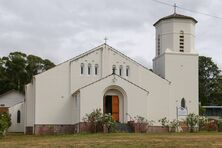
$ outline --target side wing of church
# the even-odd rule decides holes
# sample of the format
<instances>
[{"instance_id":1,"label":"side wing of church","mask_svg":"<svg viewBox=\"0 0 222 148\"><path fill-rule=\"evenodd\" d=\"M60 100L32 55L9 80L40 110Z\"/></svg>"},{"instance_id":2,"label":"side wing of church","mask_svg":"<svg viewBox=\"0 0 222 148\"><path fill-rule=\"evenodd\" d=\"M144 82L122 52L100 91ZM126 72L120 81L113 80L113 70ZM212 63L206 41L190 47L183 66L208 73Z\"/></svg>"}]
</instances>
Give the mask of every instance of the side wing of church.
<instances>
[{"instance_id":1,"label":"side wing of church","mask_svg":"<svg viewBox=\"0 0 222 148\"><path fill-rule=\"evenodd\" d=\"M47 71L33 77L33 81L26 86L25 109L25 132L37 134L48 133L58 133L63 132L68 133L81 132L84 116L96 109L100 109L105 113L111 113L114 120L122 123L126 123L131 120L130 118L138 115L157 122L153 123L158 126L158 120L165 117L172 120L177 118L177 114L176 109L182 105L190 113L198 114L198 55L195 51L194 46L194 40L195 36L194 32L196 20L190 17L175 14L161 19L154 24L156 28L156 55L153 61L154 63L153 72L105 43L61 64Z\"/></svg>"}]
</instances>

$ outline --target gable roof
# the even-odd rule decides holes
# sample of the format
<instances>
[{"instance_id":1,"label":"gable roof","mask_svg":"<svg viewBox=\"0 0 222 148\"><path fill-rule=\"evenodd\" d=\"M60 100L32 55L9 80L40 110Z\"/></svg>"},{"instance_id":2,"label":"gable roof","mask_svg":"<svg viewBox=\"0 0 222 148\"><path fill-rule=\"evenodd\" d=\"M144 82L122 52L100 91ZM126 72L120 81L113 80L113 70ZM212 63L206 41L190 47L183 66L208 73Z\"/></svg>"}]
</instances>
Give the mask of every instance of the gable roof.
<instances>
[{"instance_id":1,"label":"gable roof","mask_svg":"<svg viewBox=\"0 0 222 148\"><path fill-rule=\"evenodd\" d=\"M155 23L154 24L153 26L157 25L159 22L164 20L171 19L188 19L193 20L196 24L198 21L192 17L179 14L175 13L174 14L164 17L160 19Z\"/></svg>"},{"instance_id":2,"label":"gable roof","mask_svg":"<svg viewBox=\"0 0 222 148\"><path fill-rule=\"evenodd\" d=\"M80 58L93 52L101 49L104 47L107 47L114 52L119 55L122 56L122 57L127 59L140 66L147 70L147 71L160 78L168 82L170 82L170 81L164 78L163 78L149 70L148 68L143 65L139 63L133 59L127 56L118 50L117 50L109 45L105 43L92 49L77 56L71 59L70 58L70 62L74 61Z\"/></svg>"},{"instance_id":3,"label":"gable roof","mask_svg":"<svg viewBox=\"0 0 222 148\"><path fill-rule=\"evenodd\" d=\"M11 90L1 95L0 96L0 104L3 105L5 106L3 107L11 107L17 104L24 102L24 96L25 98L24 94L23 94L18 91L14 90Z\"/></svg>"},{"instance_id":4,"label":"gable roof","mask_svg":"<svg viewBox=\"0 0 222 148\"><path fill-rule=\"evenodd\" d=\"M130 81L129 80L122 77L116 74L112 74L108 75L100 79L86 85L80 88L73 93L71 94L73 94L78 91L89 86L101 81L107 78L112 76L116 76L120 78L125 81L126 81L131 84L146 92L149 93L149 91L142 87Z\"/></svg>"},{"instance_id":5,"label":"gable roof","mask_svg":"<svg viewBox=\"0 0 222 148\"><path fill-rule=\"evenodd\" d=\"M170 83L170 81L164 78L163 78L149 70L148 68L141 64L131 58L127 56L121 52L115 49L109 45L105 43L102 44L96 47L81 54L80 54L77 56L59 64L52 68L50 69L52 69L64 63L68 62L72 62L81 58L98 50L100 50L107 47L114 52L119 55L127 59L140 66L147 70L149 72L157 77L161 78L163 80L168 81L166 82ZM41 73L38 74L41 74L48 71L48 70Z\"/></svg>"}]
</instances>

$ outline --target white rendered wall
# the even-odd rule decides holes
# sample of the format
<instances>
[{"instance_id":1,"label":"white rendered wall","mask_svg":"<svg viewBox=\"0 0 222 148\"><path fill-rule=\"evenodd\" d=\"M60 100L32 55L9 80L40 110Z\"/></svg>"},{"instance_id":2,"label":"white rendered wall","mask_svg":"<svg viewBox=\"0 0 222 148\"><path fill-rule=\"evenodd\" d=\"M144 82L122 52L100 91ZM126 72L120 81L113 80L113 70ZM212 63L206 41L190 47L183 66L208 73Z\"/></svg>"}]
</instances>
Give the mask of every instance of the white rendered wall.
<instances>
[{"instance_id":1,"label":"white rendered wall","mask_svg":"<svg viewBox=\"0 0 222 148\"><path fill-rule=\"evenodd\" d=\"M8 130L8 132L24 132L24 114L25 116L24 111L24 103L21 103L17 104L9 108L9 113L11 116L11 123L12 123ZM20 123L17 123L17 112L20 111Z\"/></svg>"},{"instance_id":2,"label":"white rendered wall","mask_svg":"<svg viewBox=\"0 0 222 148\"><path fill-rule=\"evenodd\" d=\"M26 127L34 127L35 117L35 94L34 90L35 92L34 86L35 88L35 80L33 80L33 83L30 83L26 85L25 90L25 97L24 108L25 112L24 123L25 133L26 131Z\"/></svg>"},{"instance_id":3,"label":"white rendered wall","mask_svg":"<svg viewBox=\"0 0 222 148\"><path fill-rule=\"evenodd\" d=\"M73 106L74 112L74 124L77 123L79 123L81 121L80 118L80 92L79 91L73 95L74 102Z\"/></svg>"},{"instance_id":4,"label":"white rendered wall","mask_svg":"<svg viewBox=\"0 0 222 148\"><path fill-rule=\"evenodd\" d=\"M195 23L191 20L184 19L186 20L178 19L168 19L170 20L166 20L162 21L155 26L156 28L156 56L158 56L157 53L157 41L158 35L160 36L161 54L165 52L167 50L178 52L179 52L179 39L180 31L184 31L184 52L195 52Z\"/></svg>"},{"instance_id":5,"label":"white rendered wall","mask_svg":"<svg viewBox=\"0 0 222 148\"><path fill-rule=\"evenodd\" d=\"M36 97L35 102L35 124L72 124L73 122L73 107L74 101L70 95L69 93L70 89L69 70L69 62L65 62L65 63L59 65L47 71L35 76L36 81L35 88L36 92L35 97Z\"/></svg>"},{"instance_id":6,"label":"white rendered wall","mask_svg":"<svg viewBox=\"0 0 222 148\"><path fill-rule=\"evenodd\" d=\"M170 91L169 110L170 115L169 116L171 120L176 118L176 107L181 107L181 99L184 98L186 102L186 105L188 109L188 113L193 113L198 114L198 98L199 100L198 91L198 55L195 50L195 23L193 20L185 19L170 19L166 20L161 20L159 23L155 25L156 29L156 45L157 43L157 38L159 34L160 36L161 53L158 56L156 47L156 56L153 60L153 64L154 72L164 78L170 81L171 83ZM184 52L180 52L180 46L179 41L180 31L184 31Z\"/></svg>"},{"instance_id":7,"label":"white rendered wall","mask_svg":"<svg viewBox=\"0 0 222 148\"><path fill-rule=\"evenodd\" d=\"M71 62L71 92L74 92L80 88L84 86L101 78L102 72L101 73L102 67L102 63L101 59L103 51L103 48L100 48L94 52L88 54L83 57L77 59ZM88 75L88 67L89 63L91 66L91 73L92 74ZM84 70L83 74L81 74L81 64L84 64ZM98 65L98 73L96 76L95 71L95 65Z\"/></svg>"},{"instance_id":8,"label":"white rendered wall","mask_svg":"<svg viewBox=\"0 0 222 148\"><path fill-rule=\"evenodd\" d=\"M113 82L113 76L111 76L98 82L88 86L80 90L80 120L84 117L86 113L90 113L95 109L99 108L103 111L103 98L106 91L105 91L107 87L112 86L116 86L120 87L126 92L126 96L125 107L124 106L125 113L127 113L133 117L139 115L147 118L148 116L148 112L147 103L149 96L147 92L122 79L117 76L116 76L115 80L117 81ZM125 115L124 118L124 122L128 121L129 117Z\"/></svg>"},{"instance_id":9,"label":"white rendered wall","mask_svg":"<svg viewBox=\"0 0 222 148\"><path fill-rule=\"evenodd\" d=\"M186 105L188 109L188 113L192 113L199 114L198 109L198 99L199 101L198 92L198 55L196 54L179 54L169 53L165 55L166 63L168 63L164 66L166 66L165 72L166 71L165 76L166 78L172 81L172 98L170 102L171 115L172 117L176 115L176 106L180 107L181 103L181 99L184 98L186 102Z\"/></svg>"},{"instance_id":10,"label":"white rendered wall","mask_svg":"<svg viewBox=\"0 0 222 148\"><path fill-rule=\"evenodd\" d=\"M143 112L143 115L148 117L153 120L158 120L161 118L169 115L168 100L169 102L169 88L170 86L168 81L161 78L139 64L107 45L102 45L103 48L99 47L99 49L82 57L69 61L63 63L47 71L35 76L36 83L35 84L35 99L36 97L35 106L35 124L72 124L78 122L82 117L78 117L78 108L75 108L75 102L74 98L73 93L80 88L90 83L100 79L112 73L112 66L116 65L117 68L116 73L119 74L119 66L122 65L123 66L122 77L127 79L132 82L150 91L150 98L141 104L146 105L146 109L142 111L140 107L139 110L131 113L136 116L136 113ZM103 85L98 87L94 95L99 95L96 97L100 98L99 94L96 93L97 90L101 91L110 85ZM81 63L84 63L85 67L84 75L80 75L80 69ZM87 75L87 67L90 62L91 66L92 64L91 75ZM98 75L94 75L94 65L98 63ZM126 66L129 66L129 76L126 76ZM89 104L80 104L87 107ZM87 95L82 93L80 96L82 99L82 95ZM83 112L80 113L85 114L90 112ZM124 87L129 87L129 83ZM124 91L133 91L128 89Z\"/></svg>"}]
</instances>

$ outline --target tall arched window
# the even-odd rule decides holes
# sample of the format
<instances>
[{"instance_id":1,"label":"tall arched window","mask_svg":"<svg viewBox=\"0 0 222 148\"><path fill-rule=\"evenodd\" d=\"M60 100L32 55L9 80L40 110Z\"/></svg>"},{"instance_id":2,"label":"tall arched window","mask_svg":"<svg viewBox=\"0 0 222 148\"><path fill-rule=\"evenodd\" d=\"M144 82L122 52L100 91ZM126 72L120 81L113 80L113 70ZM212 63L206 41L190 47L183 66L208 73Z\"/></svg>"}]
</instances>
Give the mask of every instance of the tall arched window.
<instances>
[{"instance_id":1,"label":"tall arched window","mask_svg":"<svg viewBox=\"0 0 222 148\"><path fill-rule=\"evenodd\" d=\"M17 112L17 123L20 123L21 121L21 113L19 109Z\"/></svg>"},{"instance_id":2,"label":"tall arched window","mask_svg":"<svg viewBox=\"0 0 222 148\"><path fill-rule=\"evenodd\" d=\"M123 67L124 66L120 65L119 70L119 75L122 76L122 71Z\"/></svg>"},{"instance_id":3,"label":"tall arched window","mask_svg":"<svg viewBox=\"0 0 222 148\"><path fill-rule=\"evenodd\" d=\"M81 63L80 72L82 74L84 74L84 65L85 64Z\"/></svg>"},{"instance_id":4,"label":"tall arched window","mask_svg":"<svg viewBox=\"0 0 222 148\"><path fill-rule=\"evenodd\" d=\"M182 98L181 103L181 107L185 108L186 106L186 102L184 98Z\"/></svg>"},{"instance_id":5,"label":"tall arched window","mask_svg":"<svg viewBox=\"0 0 222 148\"><path fill-rule=\"evenodd\" d=\"M126 76L129 76L129 66L126 66Z\"/></svg>"},{"instance_id":6,"label":"tall arched window","mask_svg":"<svg viewBox=\"0 0 222 148\"><path fill-rule=\"evenodd\" d=\"M179 45L180 43L179 47L180 51L179 49L180 52L184 52L184 31L180 31L179 40Z\"/></svg>"},{"instance_id":7,"label":"tall arched window","mask_svg":"<svg viewBox=\"0 0 222 148\"><path fill-rule=\"evenodd\" d=\"M91 64L88 64L88 75L92 74L91 73Z\"/></svg>"},{"instance_id":8,"label":"tall arched window","mask_svg":"<svg viewBox=\"0 0 222 148\"><path fill-rule=\"evenodd\" d=\"M96 64L95 67L95 75L98 75L98 64Z\"/></svg>"},{"instance_id":9,"label":"tall arched window","mask_svg":"<svg viewBox=\"0 0 222 148\"><path fill-rule=\"evenodd\" d=\"M112 67L112 74L115 74L116 68L116 66L114 64Z\"/></svg>"}]
</instances>

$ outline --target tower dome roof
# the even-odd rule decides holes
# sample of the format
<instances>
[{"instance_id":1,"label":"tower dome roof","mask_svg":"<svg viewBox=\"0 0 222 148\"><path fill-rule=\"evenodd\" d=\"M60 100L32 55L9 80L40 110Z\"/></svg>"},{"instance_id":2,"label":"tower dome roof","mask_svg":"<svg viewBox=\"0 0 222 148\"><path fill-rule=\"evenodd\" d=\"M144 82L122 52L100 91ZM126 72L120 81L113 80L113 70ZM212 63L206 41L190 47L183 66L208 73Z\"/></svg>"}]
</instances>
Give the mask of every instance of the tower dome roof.
<instances>
[{"instance_id":1,"label":"tower dome roof","mask_svg":"<svg viewBox=\"0 0 222 148\"><path fill-rule=\"evenodd\" d=\"M192 17L179 14L175 13L174 14L164 17L160 19L155 23L154 22L154 26L155 26L160 22L164 20L171 19L188 19L193 20L196 24L198 21Z\"/></svg>"}]
</instances>

